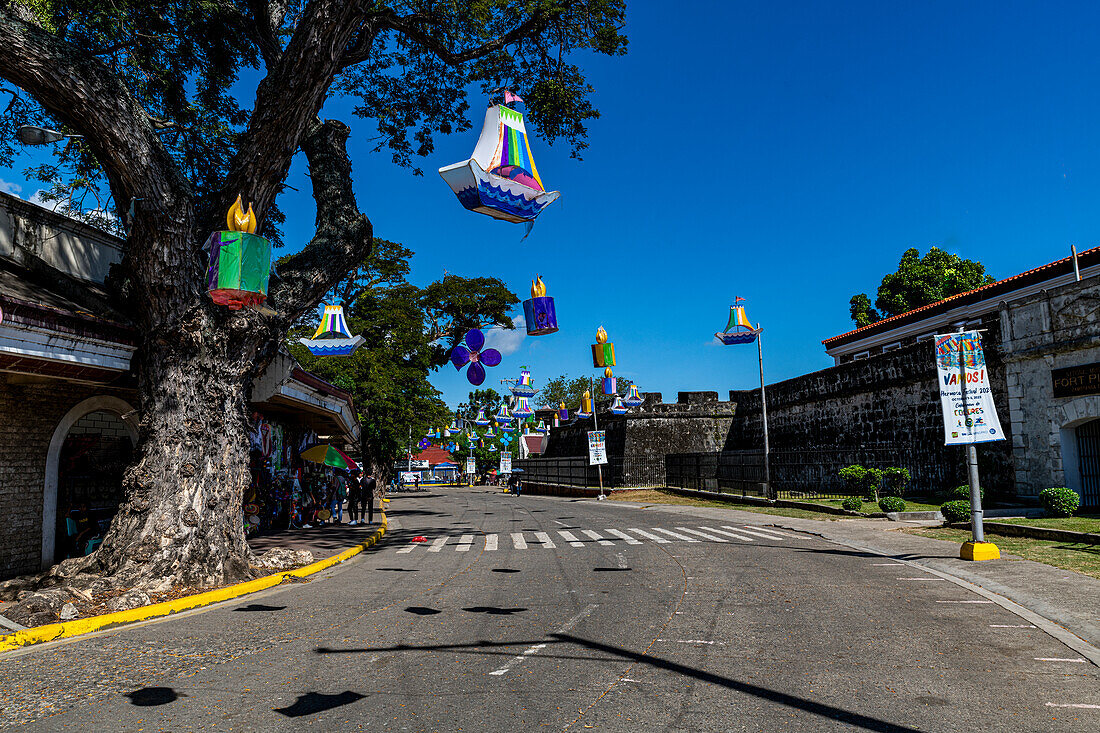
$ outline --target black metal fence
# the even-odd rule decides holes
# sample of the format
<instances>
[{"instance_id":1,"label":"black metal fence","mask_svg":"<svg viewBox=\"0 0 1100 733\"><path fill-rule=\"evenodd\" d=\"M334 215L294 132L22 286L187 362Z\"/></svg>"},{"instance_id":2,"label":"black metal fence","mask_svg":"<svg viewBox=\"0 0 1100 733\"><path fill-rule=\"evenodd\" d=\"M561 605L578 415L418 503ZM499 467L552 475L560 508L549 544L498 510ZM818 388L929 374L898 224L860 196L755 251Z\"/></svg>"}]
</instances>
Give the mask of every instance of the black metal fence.
<instances>
[{"instance_id":1,"label":"black metal fence","mask_svg":"<svg viewBox=\"0 0 1100 733\"><path fill-rule=\"evenodd\" d=\"M588 457L578 457L521 459L513 461L513 467L522 470L521 477L524 482L584 488L599 488L601 470L603 487L607 489L640 488L661 488L665 486L665 462L663 457L624 458L614 458L600 468L588 465Z\"/></svg>"},{"instance_id":2,"label":"black metal fence","mask_svg":"<svg viewBox=\"0 0 1100 733\"><path fill-rule=\"evenodd\" d=\"M665 456L666 476L666 486L680 488L755 496L762 496L764 492L764 472L763 451L729 451L717 453L697 453L669 454Z\"/></svg>"}]
</instances>

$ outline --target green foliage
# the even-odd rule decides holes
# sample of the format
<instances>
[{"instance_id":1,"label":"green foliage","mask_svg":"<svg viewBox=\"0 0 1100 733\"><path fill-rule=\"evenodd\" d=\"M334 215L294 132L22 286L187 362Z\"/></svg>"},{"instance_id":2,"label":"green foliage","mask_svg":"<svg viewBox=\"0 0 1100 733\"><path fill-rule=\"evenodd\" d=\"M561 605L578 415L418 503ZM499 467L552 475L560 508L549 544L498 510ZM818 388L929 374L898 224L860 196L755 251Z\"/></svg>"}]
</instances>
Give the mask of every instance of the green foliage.
<instances>
[{"instance_id":1,"label":"green foliage","mask_svg":"<svg viewBox=\"0 0 1100 733\"><path fill-rule=\"evenodd\" d=\"M1080 497L1074 490L1064 487L1044 489L1039 495L1039 501L1047 515L1054 517L1068 517L1073 515L1080 506Z\"/></svg>"},{"instance_id":2,"label":"green foliage","mask_svg":"<svg viewBox=\"0 0 1100 733\"><path fill-rule=\"evenodd\" d=\"M586 390L591 391L595 405L610 402L614 396L603 395L601 386L602 374L591 377L572 377L563 374L548 380L538 396L539 402L555 409L563 402L572 415L581 405L583 395ZM619 395L625 395L633 383L630 379L617 377L617 389Z\"/></svg>"},{"instance_id":3,"label":"green foliage","mask_svg":"<svg viewBox=\"0 0 1100 733\"><path fill-rule=\"evenodd\" d=\"M885 496L878 501L878 505L881 511L886 512L903 512L906 508L906 502L899 496Z\"/></svg>"},{"instance_id":4,"label":"green foliage","mask_svg":"<svg viewBox=\"0 0 1100 733\"><path fill-rule=\"evenodd\" d=\"M905 491L911 479L910 473L907 468L899 467L888 467L882 471L881 487L880 494L888 496L900 497L904 496Z\"/></svg>"},{"instance_id":5,"label":"green foliage","mask_svg":"<svg viewBox=\"0 0 1100 733\"><path fill-rule=\"evenodd\" d=\"M955 500L961 500L969 502L971 499L971 490L969 484L965 484L955 487L950 493L950 497ZM979 486L979 496L984 502L984 487Z\"/></svg>"},{"instance_id":6,"label":"green foliage","mask_svg":"<svg viewBox=\"0 0 1100 733\"><path fill-rule=\"evenodd\" d=\"M849 496L843 500L841 504L842 508L851 511L861 511L863 502L861 497L857 496Z\"/></svg>"},{"instance_id":7,"label":"green foliage","mask_svg":"<svg viewBox=\"0 0 1100 733\"><path fill-rule=\"evenodd\" d=\"M883 474L882 469L868 468L857 464L853 464L840 470L838 474L845 483L847 493L860 496L867 501L877 501Z\"/></svg>"},{"instance_id":8,"label":"green foliage","mask_svg":"<svg viewBox=\"0 0 1100 733\"><path fill-rule=\"evenodd\" d=\"M917 248L906 249L901 259L897 271L884 276L878 290L874 309L865 293L857 294L850 301L850 314L857 327L867 325L885 317L893 316L993 282L993 278L985 273L985 267L981 263L966 259L932 246L922 258Z\"/></svg>"},{"instance_id":9,"label":"green foliage","mask_svg":"<svg viewBox=\"0 0 1100 733\"><path fill-rule=\"evenodd\" d=\"M966 500L952 500L941 505L940 510L946 522L950 523L965 522L970 520L972 507L970 501Z\"/></svg>"}]
</instances>

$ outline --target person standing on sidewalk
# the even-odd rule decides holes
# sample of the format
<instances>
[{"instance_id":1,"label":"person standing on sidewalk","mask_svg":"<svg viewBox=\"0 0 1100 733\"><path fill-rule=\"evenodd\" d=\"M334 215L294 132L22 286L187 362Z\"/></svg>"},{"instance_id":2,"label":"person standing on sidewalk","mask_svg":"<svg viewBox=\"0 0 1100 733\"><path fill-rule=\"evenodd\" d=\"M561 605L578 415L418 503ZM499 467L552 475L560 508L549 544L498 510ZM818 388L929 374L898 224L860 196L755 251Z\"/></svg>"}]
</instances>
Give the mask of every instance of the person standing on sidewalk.
<instances>
[{"instance_id":1,"label":"person standing on sidewalk","mask_svg":"<svg viewBox=\"0 0 1100 733\"><path fill-rule=\"evenodd\" d=\"M360 524L360 504L362 500L362 490L360 480L361 471L355 468L348 480L348 491L347 496L349 516L349 526L354 526Z\"/></svg>"},{"instance_id":2,"label":"person standing on sidewalk","mask_svg":"<svg viewBox=\"0 0 1100 733\"><path fill-rule=\"evenodd\" d=\"M361 500L365 505L367 516L367 522L373 525L374 502L377 483L372 475L368 475L362 480L361 495Z\"/></svg>"},{"instance_id":3,"label":"person standing on sidewalk","mask_svg":"<svg viewBox=\"0 0 1100 733\"><path fill-rule=\"evenodd\" d=\"M341 524L343 515L343 504L347 494L347 485L343 473L334 469L330 487L331 492L330 497L330 511L333 524Z\"/></svg>"}]
</instances>

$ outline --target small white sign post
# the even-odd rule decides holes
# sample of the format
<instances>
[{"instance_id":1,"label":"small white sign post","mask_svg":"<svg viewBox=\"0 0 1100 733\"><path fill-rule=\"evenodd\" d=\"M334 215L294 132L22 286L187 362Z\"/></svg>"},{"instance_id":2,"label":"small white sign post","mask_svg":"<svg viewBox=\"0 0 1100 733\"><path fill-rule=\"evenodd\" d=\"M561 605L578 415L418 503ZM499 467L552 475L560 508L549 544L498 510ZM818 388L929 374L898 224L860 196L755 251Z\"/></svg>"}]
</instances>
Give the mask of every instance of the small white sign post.
<instances>
[{"instance_id":1,"label":"small white sign post","mask_svg":"<svg viewBox=\"0 0 1100 733\"><path fill-rule=\"evenodd\" d=\"M500 455L499 473L504 474L512 474L512 452L502 451Z\"/></svg>"},{"instance_id":2,"label":"small white sign post","mask_svg":"<svg viewBox=\"0 0 1100 733\"><path fill-rule=\"evenodd\" d=\"M606 440L605 431L590 431L587 433L588 439L589 465L606 465L608 462L606 448Z\"/></svg>"},{"instance_id":3,"label":"small white sign post","mask_svg":"<svg viewBox=\"0 0 1100 733\"><path fill-rule=\"evenodd\" d=\"M946 445L966 445L971 496L973 541L963 545L961 555L962 559L979 560L999 558L999 551L995 545L985 542L982 516L981 493L975 444L1005 439L995 406L979 331L968 331L934 336L939 388L943 415Z\"/></svg>"},{"instance_id":4,"label":"small white sign post","mask_svg":"<svg viewBox=\"0 0 1100 733\"><path fill-rule=\"evenodd\" d=\"M476 460L472 455L467 457L466 462L466 474L476 474L477 471L476 466Z\"/></svg>"}]
</instances>

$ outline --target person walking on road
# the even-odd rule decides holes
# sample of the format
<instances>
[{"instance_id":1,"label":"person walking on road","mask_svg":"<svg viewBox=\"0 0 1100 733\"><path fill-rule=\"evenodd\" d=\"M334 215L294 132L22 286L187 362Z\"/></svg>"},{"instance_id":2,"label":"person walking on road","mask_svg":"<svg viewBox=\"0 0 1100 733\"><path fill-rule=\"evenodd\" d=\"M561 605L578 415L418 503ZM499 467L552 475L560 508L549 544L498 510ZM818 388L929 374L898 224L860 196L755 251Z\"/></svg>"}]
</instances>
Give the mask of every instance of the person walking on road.
<instances>
[{"instance_id":1,"label":"person walking on road","mask_svg":"<svg viewBox=\"0 0 1100 733\"><path fill-rule=\"evenodd\" d=\"M348 490L347 495L349 518L349 526L354 526L360 524L360 506L362 499L362 490L360 478L362 472L356 468L351 474L348 480Z\"/></svg>"}]
</instances>

